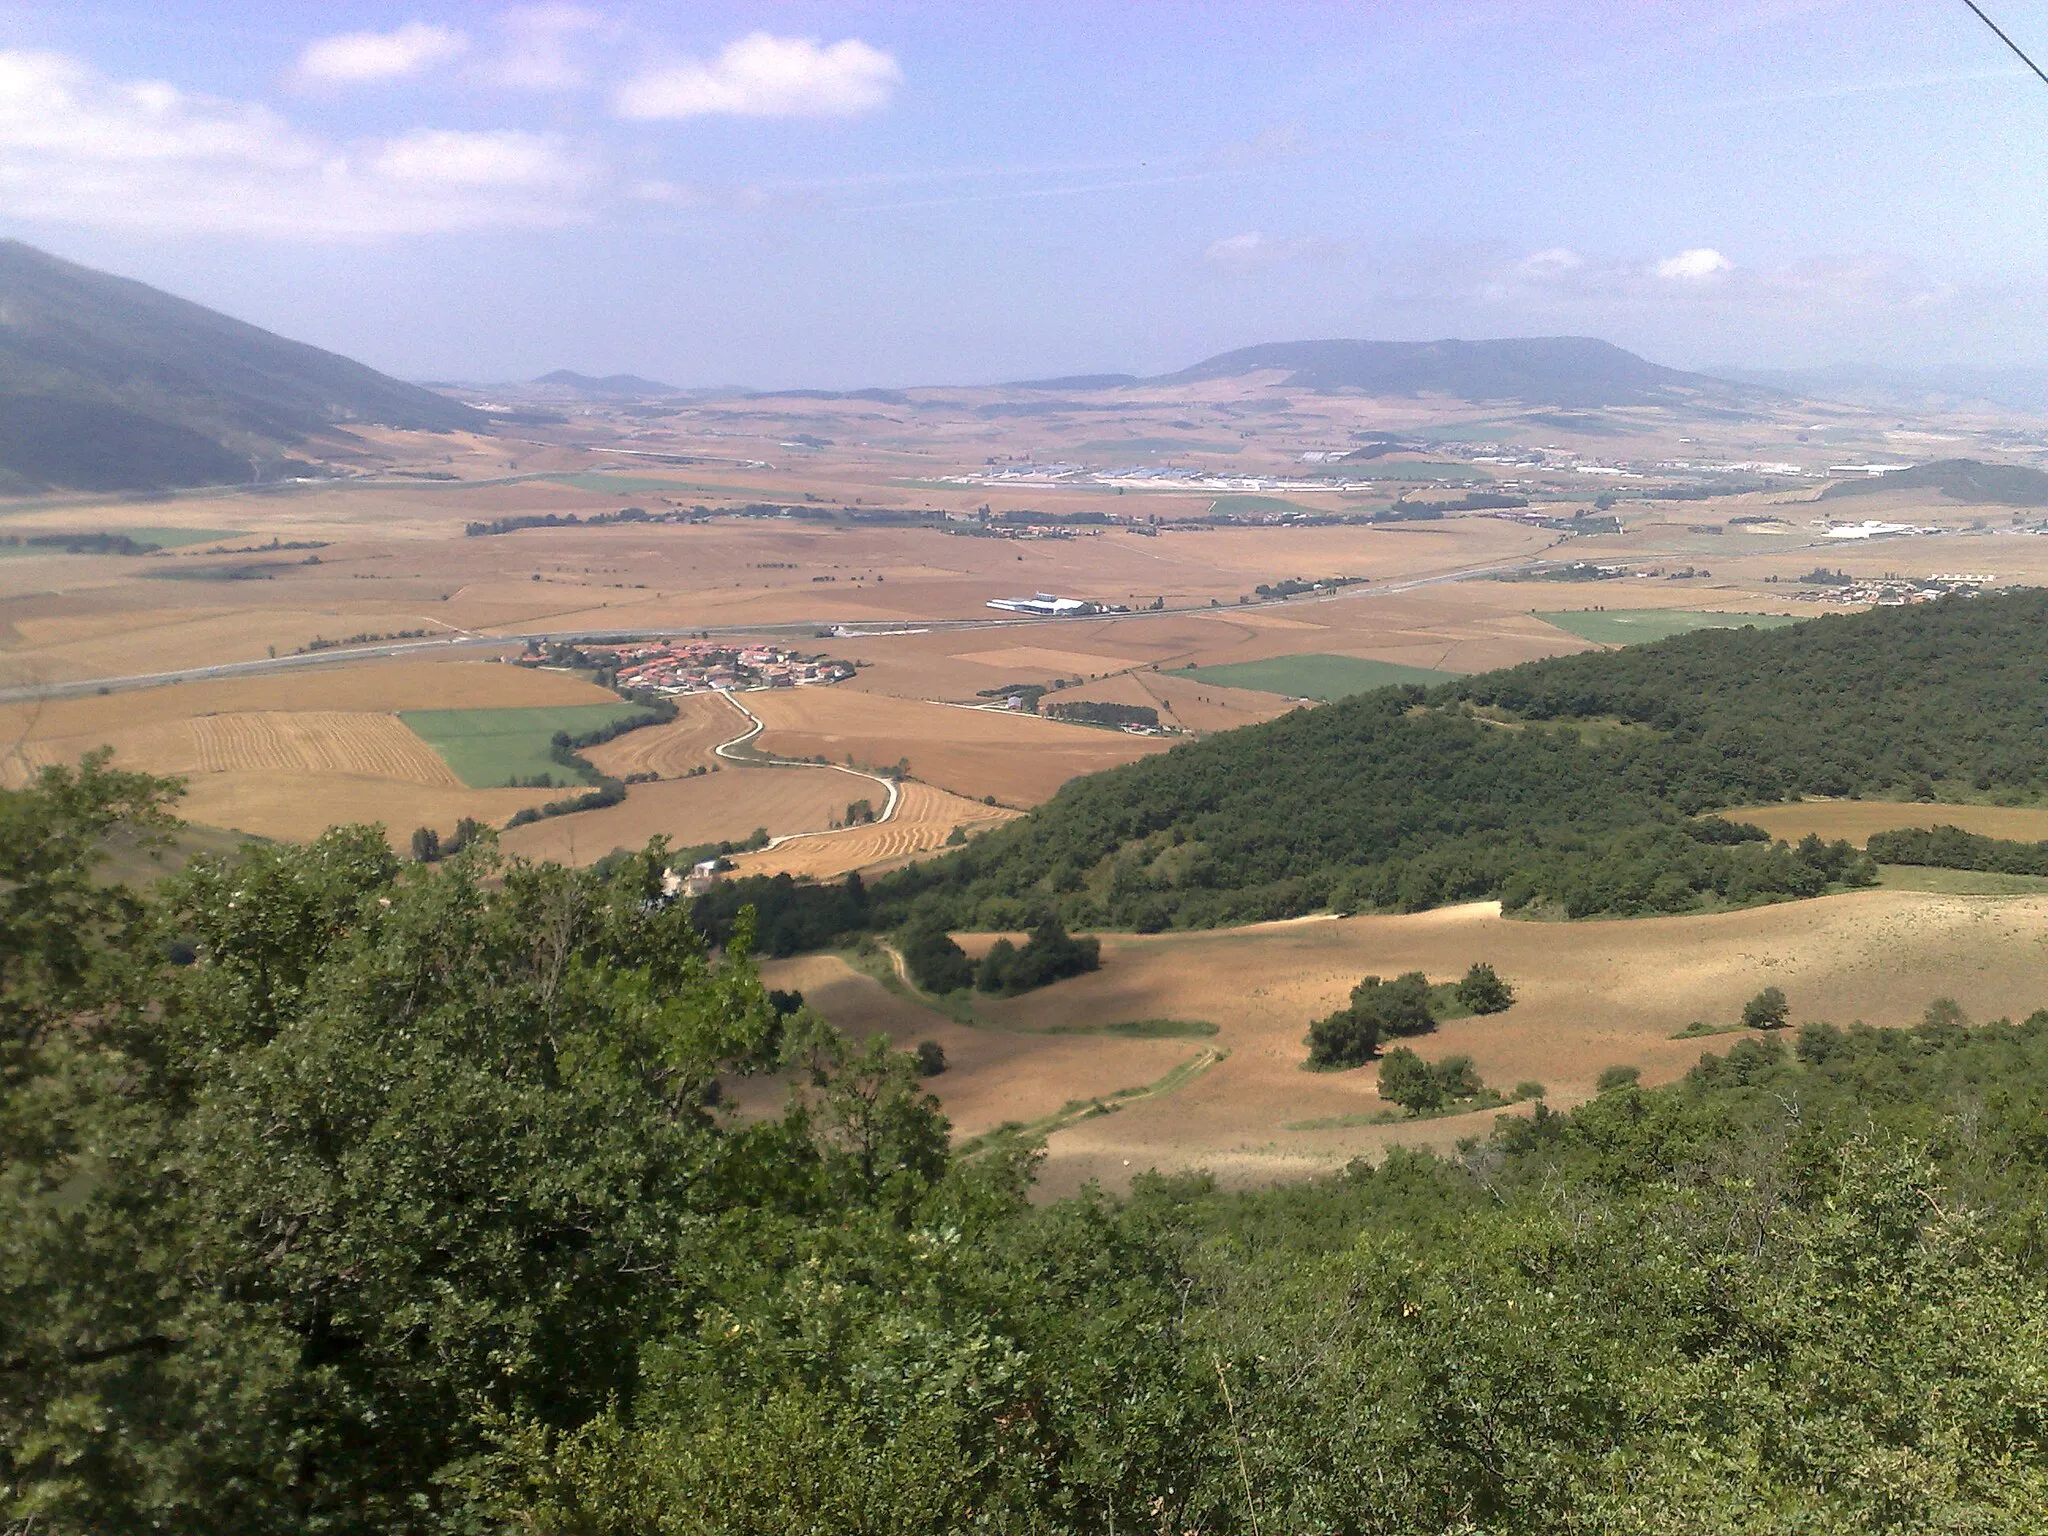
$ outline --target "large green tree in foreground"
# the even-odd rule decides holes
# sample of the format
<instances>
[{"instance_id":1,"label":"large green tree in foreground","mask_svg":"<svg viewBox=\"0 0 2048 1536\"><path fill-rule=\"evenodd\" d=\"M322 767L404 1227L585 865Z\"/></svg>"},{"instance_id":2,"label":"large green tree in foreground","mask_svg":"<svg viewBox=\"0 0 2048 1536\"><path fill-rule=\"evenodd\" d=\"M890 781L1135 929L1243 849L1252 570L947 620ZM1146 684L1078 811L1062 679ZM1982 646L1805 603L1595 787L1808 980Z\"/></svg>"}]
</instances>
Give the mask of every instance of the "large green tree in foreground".
<instances>
[{"instance_id":1,"label":"large green tree in foreground","mask_svg":"<svg viewBox=\"0 0 2048 1536\"><path fill-rule=\"evenodd\" d=\"M1297 1189L1229 1195L1202 1178L1140 1179L1132 1195L1027 1203L1031 1150L1003 1142L957 1157L907 1054L845 1041L800 1010L780 1026L751 969L744 915L715 959L659 894L660 848L600 875L502 860L486 842L436 866L398 866L374 829L197 864L147 900L90 878L103 839L161 830L168 787L91 762L0 797L0 1528L17 1533L769 1533L1082 1532L1637 1533L2033 1531L2048 1495L2048 1016L1967 1029L1947 1006L1911 1032L1810 1025L1711 1057L1671 1088L1619 1087L1571 1113L1508 1117L1447 1160L1406 1153ZM782 1114L730 1112L731 1085L771 1059L792 1089Z\"/></svg>"}]
</instances>

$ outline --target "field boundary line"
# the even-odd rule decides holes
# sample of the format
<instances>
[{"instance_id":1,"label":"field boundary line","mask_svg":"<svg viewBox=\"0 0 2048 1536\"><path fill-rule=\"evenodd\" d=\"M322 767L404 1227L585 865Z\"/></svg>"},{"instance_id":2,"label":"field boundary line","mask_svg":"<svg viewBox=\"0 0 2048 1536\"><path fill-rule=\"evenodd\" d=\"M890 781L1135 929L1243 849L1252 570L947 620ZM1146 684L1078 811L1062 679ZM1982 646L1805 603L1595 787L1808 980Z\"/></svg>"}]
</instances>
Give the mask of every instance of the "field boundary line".
<instances>
[{"instance_id":1,"label":"field boundary line","mask_svg":"<svg viewBox=\"0 0 2048 1536\"><path fill-rule=\"evenodd\" d=\"M822 769L846 774L883 786L887 795L885 807L872 823L787 834L772 838L759 851L771 851L790 842L862 830L892 821L901 801L900 787L895 780L840 765L781 758L761 751L755 759L728 750L746 745L765 730L765 723L726 689L715 689L716 693L750 722L749 728L738 736L713 746L714 755L741 766Z\"/></svg>"}]
</instances>

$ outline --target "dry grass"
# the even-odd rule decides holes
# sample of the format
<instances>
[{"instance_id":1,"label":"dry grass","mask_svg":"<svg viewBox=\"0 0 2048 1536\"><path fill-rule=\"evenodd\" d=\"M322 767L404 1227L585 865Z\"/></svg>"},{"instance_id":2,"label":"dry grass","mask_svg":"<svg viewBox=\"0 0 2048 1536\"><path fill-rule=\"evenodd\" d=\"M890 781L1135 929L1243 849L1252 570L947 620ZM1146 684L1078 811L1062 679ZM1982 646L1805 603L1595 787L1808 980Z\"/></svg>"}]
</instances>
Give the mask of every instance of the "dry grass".
<instances>
[{"instance_id":1,"label":"dry grass","mask_svg":"<svg viewBox=\"0 0 2048 1536\"><path fill-rule=\"evenodd\" d=\"M2022 841L2048 841L2048 807L2015 807L1867 801L1812 801L1738 808L1722 813L1731 819L1755 824L1778 839L1796 840L1812 832L1828 840L1845 839L1861 847L1873 833L1906 828L1928 828L1947 825L1985 836Z\"/></svg>"},{"instance_id":2,"label":"dry grass","mask_svg":"<svg viewBox=\"0 0 2048 1536\"><path fill-rule=\"evenodd\" d=\"M867 871L898 864L942 849L956 827L970 835L1015 818L1021 813L969 800L918 781L902 782L897 812L888 822L810 837L734 859L741 874L789 874L827 880L855 870ZM841 784L852 786L856 781L839 775Z\"/></svg>"},{"instance_id":3,"label":"dry grass","mask_svg":"<svg viewBox=\"0 0 2048 1536\"><path fill-rule=\"evenodd\" d=\"M902 1049L929 1038L944 1047L949 1069L924 1085L938 1097L958 1138L977 1136L1010 1121L1028 1122L1052 1113L1071 1100L1100 1097L1153 1082L1200 1049L1187 1041L1019 1034L964 1027L888 990L835 956L811 956L763 965L762 978L768 986L802 991L809 1006L858 1039L884 1032ZM780 1104L781 1085L753 1080L739 1085L742 1107L768 1109Z\"/></svg>"},{"instance_id":4,"label":"dry grass","mask_svg":"<svg viewBox=\"0 0 2048 1536\"><path fill-rule=\"evenodd\" d=\"M1726 1023L1766 983L1785 988L1797 1022L1816 1017L1888 1025L1912 1023L1933 996L1953 995L1972 1017L2019 1016L2048 1001L2048 897L1954 897L1883 889L1713 916L1554 925L1502 920L1488 903L1409 916L1297 921L1215 933L1105 939L1102 970L1014 1001L977 1004L986 1017L1008 1027L1039 1030L1163 1016L1214 1021L1229 1060L1177 1093L1063 1130L1052 1140L1046 1187L1068 1191L1090 1176L1118 1184L1133 1170L1206 1166L1232 1182L1257 1183L1327 1171L1394 1142L1442 1145L1490 1124L1490 1114L1402 1125L1291 1133L1287 1123L1379 1111L1372 1069L1317 1075L1300 1070L1308 1021L1335 1007L1361 975L1418 969L1445 980L1486 959L1517 987L1521 999L1506 1015L1453 1021L1415 1044L1424 1056L1471 1053L1485 1082L1506 1089L1523 1080L1543 1081L1558 1106L1584 1099L1604 1066L1636 1064L1650 1084L1674 1079L1702 1053L1733 1042L1670 1039L1694 1018ZM1020 1083L1018 1096L1045 1097L1058 1090Z\"/></svg>"}]
</instances>

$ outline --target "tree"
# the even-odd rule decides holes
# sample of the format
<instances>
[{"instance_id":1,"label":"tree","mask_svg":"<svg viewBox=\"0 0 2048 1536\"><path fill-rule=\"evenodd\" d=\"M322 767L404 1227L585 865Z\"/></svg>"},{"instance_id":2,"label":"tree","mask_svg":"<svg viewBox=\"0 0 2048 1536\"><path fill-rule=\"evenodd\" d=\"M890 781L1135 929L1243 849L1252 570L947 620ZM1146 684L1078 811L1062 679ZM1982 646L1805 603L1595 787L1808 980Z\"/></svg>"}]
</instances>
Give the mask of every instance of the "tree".
<instances>
[{"instance_id":1,"label":"tree","mask_svg":"<svg viewBox=\"0 0 2048 1536\"><path fill-rule=\"evenodd\" d=\"M1403 974L1388 982L1375 975L1365 976L1351 994L1351 1008L1375 1020L1382 1037L1407 1037L1433 1032L1438 1025L1430 1006L1430 985L1424 973L1417 971Z\"/></svg>"},{"instance_id":2,"label":"tree","mask_svg":"<svg viewBox=\"0 0 2048 1536\"><path fill-rule=\"evenodd\" d=\"M1441 1108L1446 1099L1445 1088L1433 1070L1413 1051L1405 1047L1395 1047L1384 1055L1379 1068L1377 1090L1380 1097L1419 1115Z\"/></svg>"},{"instance_id":3,"label":"tree","mask_svg":"<svg viewBox=\"0 0 2048 1536\"><path fill-rule=\"evenodd\" d=\"M423 825L415 829L411 836L411 855L415 863L431 863L437 861L442 855L441 841L437 831L432 827Z\"/></svg>"},{"instance_id":4,"label":"tree","mask_svg":"<svg viewBox=\"0 0 2048 1536\"><path fill-rule=\"evenodd\" d=\"M976 980L975 967L944 927L933 921L925 921L914 926L903 935L899 948L912 981L925 991L942 995L971 986Z\"/></svg>"},{"instance_id":5,"label":"tree","mask_svg":"<svg viewBox=\"0 0 2048 1536\"><path fill-rule=\"evenodd\" d=\"M943 1047L940 1043L932 1040L924 1040L917 1043L914 1053L919 1077L927 1078L940 1075L946 1071L948 1065Z\"/></svg>"},{"instance_id":6,"label":"tree","mask_svg":"<svg viewBox=\"0 0 2048 1536\"><path fill-rule=\"evenodd\" d=\"M1379 1028L1375 1017L1347 1006L1312 1024L1307 1037L1310 1066L1323 1070L1340 1070L1360 1066L1371 1060L1379 1045Z\"/></svg>"},{"instance_id":7,"label":"tree","mask_svg":"<svg viewBox=\"0 0 2048 1536\"><path fill-rule=\"evenodd\" d=\"M1741 1019L1743 1027L1752 1029L1773 1030L1785 1027L1789 1020L1789 1005L1785 993L1776 985L1766 987L1745 1004Z\"/></svg>"},{"instance_id":8,"label":"tree","mask_svg":"<svg viewBox=\"0 0 2048 1536\"><path fill-rule=\"evenodd\" d=\"M1474 963L1457 985L1456 994L1461 1005L1476 1015L1489 1015L1504 1011L1515 1002L1515 994L1511 986L1500 978L1489 963Z\"/></svg>"},{"instance_id":9,"label":"tree","mask_svg":"<svg viewBox=\"0 0 2048 1536\"><path fill-rule=\"evenodd\" d=\"M1638 1085L1641 1075L1641 1068L1631 1065L1613 1065L1602 1070L1596 1081L1596 1091L1602 1094Z\"/></svg>"}]
</instances>

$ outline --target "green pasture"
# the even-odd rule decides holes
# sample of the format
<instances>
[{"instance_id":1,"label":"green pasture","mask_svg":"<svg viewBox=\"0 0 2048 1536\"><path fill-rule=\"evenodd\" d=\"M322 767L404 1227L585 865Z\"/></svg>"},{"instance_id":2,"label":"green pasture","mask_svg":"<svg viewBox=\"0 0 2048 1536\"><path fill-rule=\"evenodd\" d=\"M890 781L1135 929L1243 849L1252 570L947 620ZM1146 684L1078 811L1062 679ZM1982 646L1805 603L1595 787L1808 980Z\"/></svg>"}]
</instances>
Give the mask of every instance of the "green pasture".
<instances>
[{"instance_id":1,"label":"green pasture","mask_svg":"<svg viewBox=\"0 0 2048 1536\"><path fill-rule=\"evenodd\" d=\"M1326 701L1389 686L1410 684L1427 687L1447 682L1466 674L1339 655L1308 653L1248 662L1189 668L1159 674L1165 677Z\"/></svg>"},{"instance_id":2,"label":"green pasture","mask_svg":"<svg viewBox=\"0 0 2048 1536\"><path fill-rule=\"evenodd\" d=\"M1745 627L1776 628L1803 621L1782 615L1714 613L1672 609L1619 609L1535 613L1538 618L1569 633L1599 644L1617 646L1649 642L1709 629L1729 629Z\"/></svg>"},{"instance_id":3,"label":"green pasture","mask_svg":"<svg viewBox=\"0 0 2048 1536\"><path fill-rule=\"evenodd\" d=\"M1312 515L1325 515L1316 509L1285 498L1245 494L1218 496L1212 500L1210 510L1211 514L1233 516L1275 513L1298 513Z\"/></svg>"},{"instance_id":4,"label":"green pasture","mask_svg":"<svg viewBox=\"0 0 2048 1536\"><path fill-rule=\"evenodd\" d=\"M2048 876L2041 876L1887 864L1879 866L1879 883L1882 888L1951 895L1982 896L2006 896L2039 895L2048 891Z\"/></svg>"},{"instance_id":5,"label":"green pasture","mask_svg":"<svg viewBox=\"0 0 2048 1536\"><path fill-rule=\"evenodd\" d=\"M498 787L547 775L560 785L579 782L577 776L548 757L553 734L564 730L574 736L648 712L624 700L614 703L577 706L424 710L400 711L400 719L439 754L463 783L473 788Z\"/></svg>"}]
</instances>

